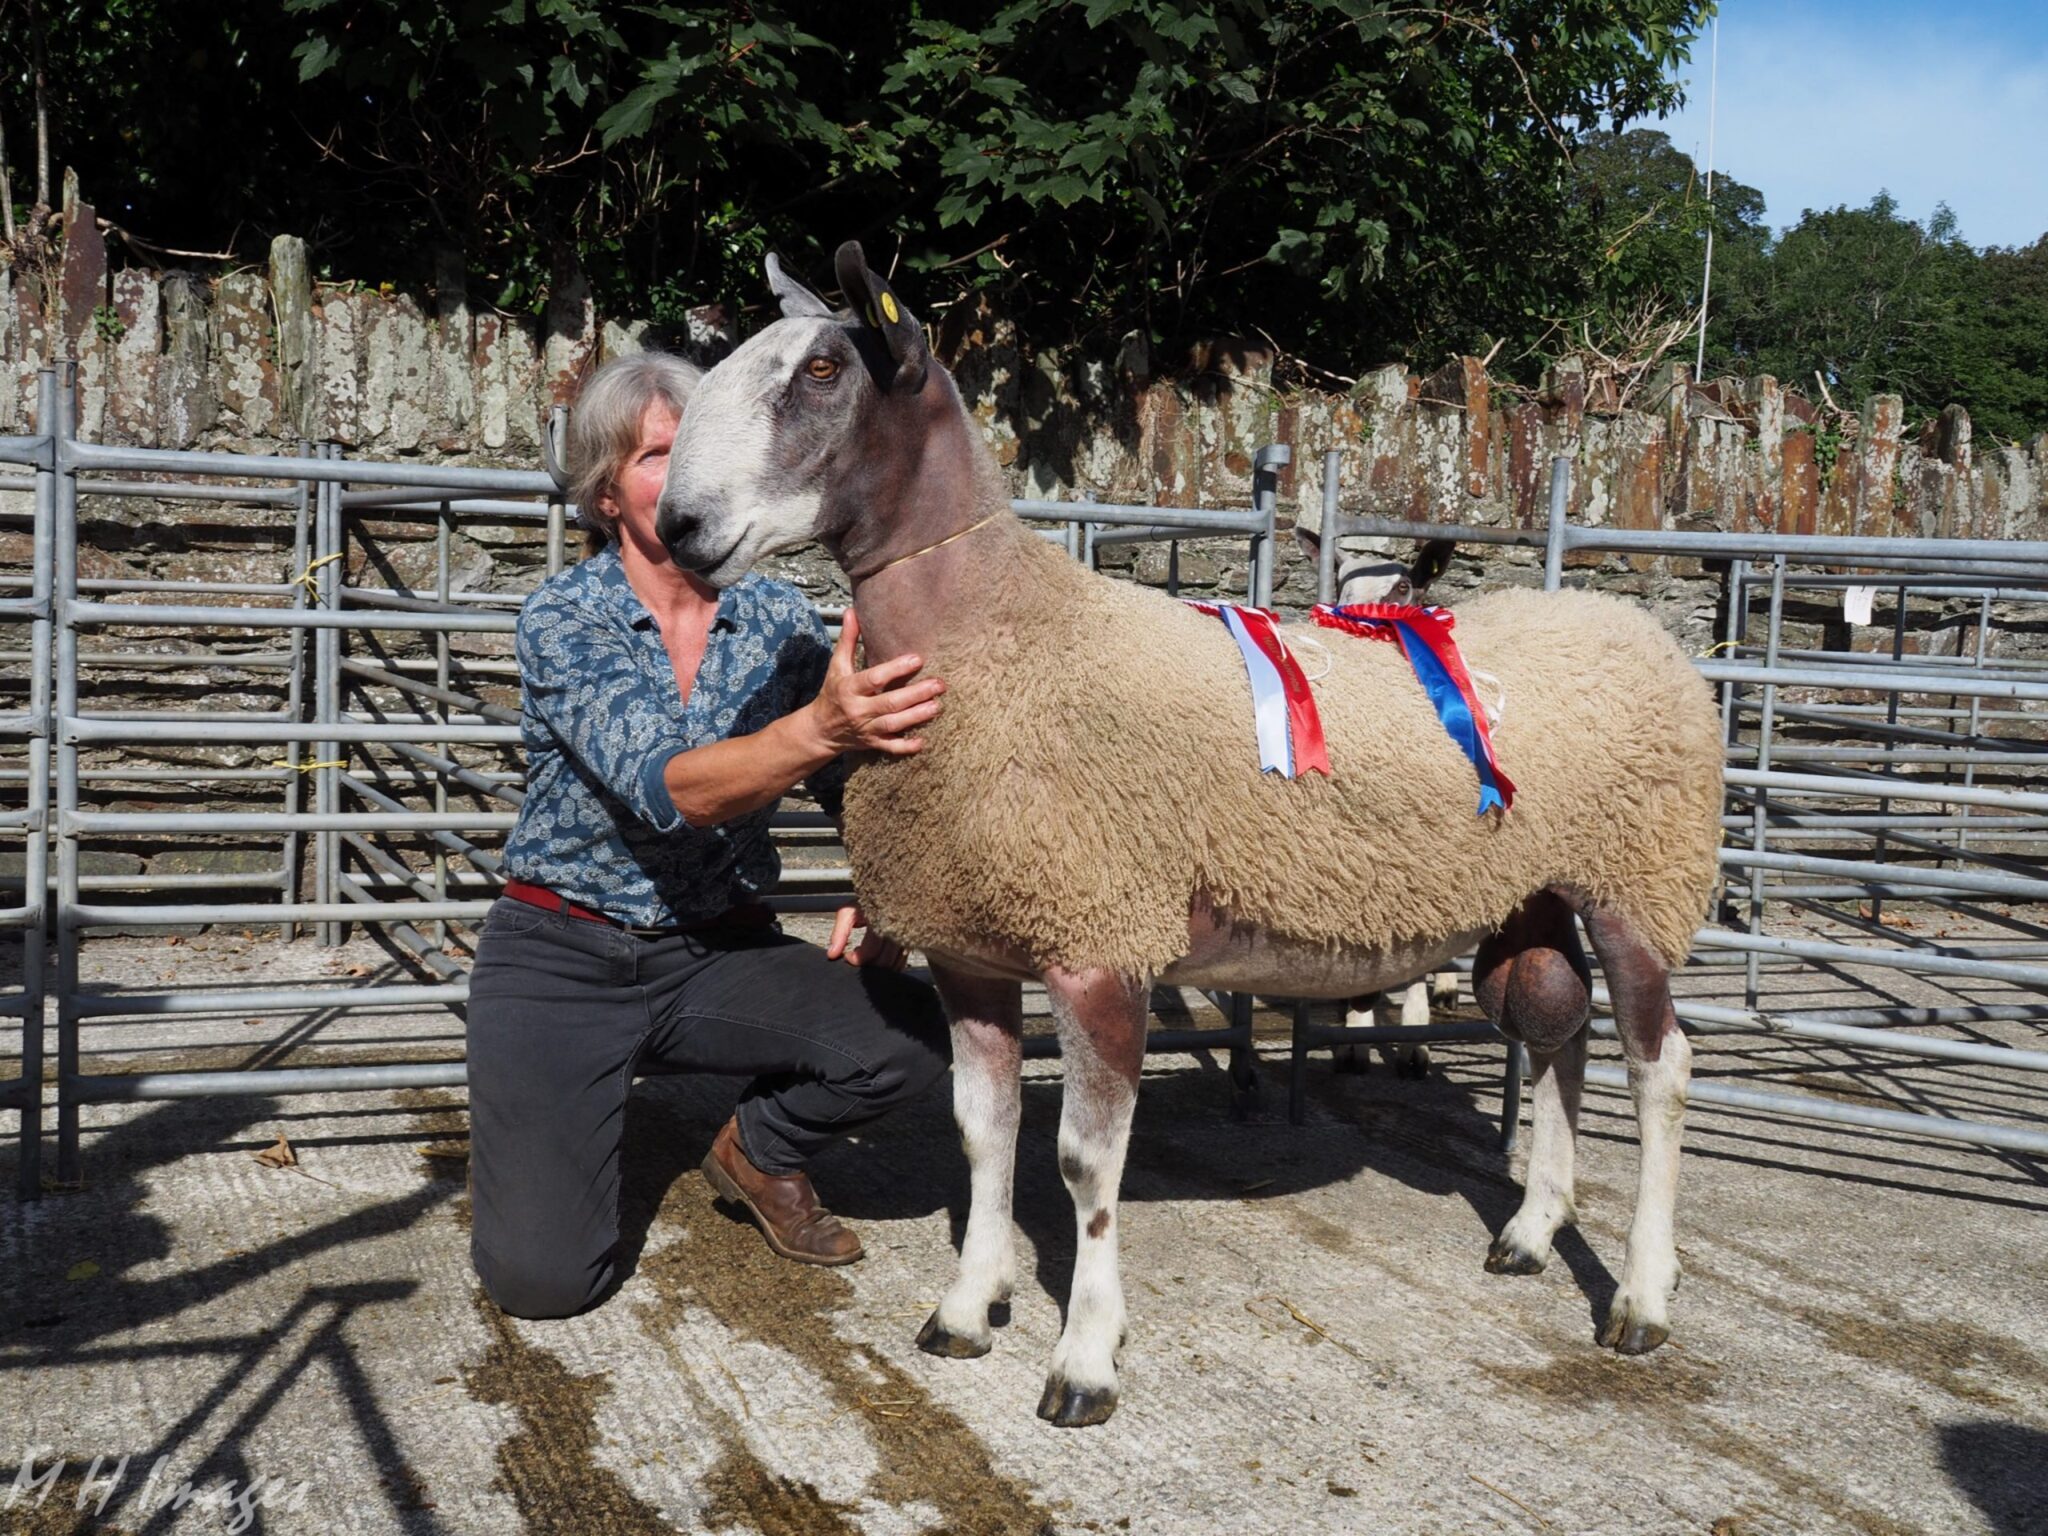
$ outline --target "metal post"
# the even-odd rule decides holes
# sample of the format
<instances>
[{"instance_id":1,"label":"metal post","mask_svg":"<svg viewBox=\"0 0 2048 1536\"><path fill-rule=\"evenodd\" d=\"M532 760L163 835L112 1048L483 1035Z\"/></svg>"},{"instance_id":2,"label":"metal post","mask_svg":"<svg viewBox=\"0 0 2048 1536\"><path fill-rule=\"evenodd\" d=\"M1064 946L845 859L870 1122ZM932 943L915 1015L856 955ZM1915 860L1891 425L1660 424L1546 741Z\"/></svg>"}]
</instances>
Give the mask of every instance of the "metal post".
<instances>
[{"instance_id":1,"label":"metal post","mask_svg":"<svg viewBox=\"0 0 2048 1536\"><path fill-rule=\"evenodd\" d=\"M1530 1068L1525 1047L1521 1043L1510 1041L1507 1048L1507 1063L1504 1081L1500 1143L1504 1154L1512 1155L1518 1145L1522 1089Z\"/></svg>"},{"instance_id":2,"label":"metal post","mask_svg":"<svg viewBox=\"0 0 2048 1536\"><path fill-rule=\"evenodd\" d=\"M1987 588L1980 601L1973 666L1979 672L1983 671L1987 650L1987 638L1991 615L1991 593ZM1974 739L1979 731L1982 702L1981 695L1971 694L1965 735ZM1957 829L1955 843L1959 854L1969 848L1969 830L1966 824ZM1965 765L1962 783L1966 789L1974 785L1975 753ZM1958 806L1959 816L1967 823L1970 816L1970 806Z\"/></svg>"},{"instance_id":3,"label":"metal post","mask_svg":"<svg viewBox=\"0 0 2048 1536\"><path fill-rule=\"evenodd\" d=\"M1317 603L1330 604L1337 601L1336 575L1339 568L1338 547L1340 528L1341 454L1336 448L1325 452L1323 468L1321 536L1318 543Z\"/></svg>"},{"instance_id":4,"label":"metal post","mask_svg":"<svg viewBox=\"0 0 2048 1536\"><path fill-rule=\"evenodd\" d=\"M331 613L338 609L343 532L340 505L341 486L332 480L322 482L316 540L318 608ZM340 628L324 627L317 632L315 681L318 723L331 726L339 721L339 686ZM343 749L338 739L324 739L316 746L316 761L324 765L316 769L317 810L330 816L340 810L339 769L333 766ZM339 902L339 840L334 830L324 828L316 833L319 875L317 901L330 906ZM329 921L320 924L320 943L336 947L346 939L342 923ZM339 457L339 447L323 444L318 455L329 462Z\"/></svg>"},{"instance_id":5,"label":"metal post","mask_svg":"<svg viewBox=\"0 0 2048 1536\"><path fill-rule=\"evenodd\" d=\"M1766 649L1766 672L1776 669L1781 641L1786 568L1786 557L1779 554L1774 561ZM1776 684L1767 680L1763 685L1757 753L1758 773L1769 773L1775 720ZM1758 854L1767 852L1769 789L1759 786L1755 796L1751 828L1751 851ZM1764 904L1764 871L1760 864L1752 867L1747 929L1752 936L1761 935ZM1745 1006L1757 1007L1760 982L1760 953L1752 951L1745 962Z\"/></svg>"},{"instance_id":6,"label":"metal post","mask_svg":"<svg viewBox=\"0 0 2048 1536\"><path fill-rule=\"evenodd\" d=\"M57 1178L61 1184L76 1186L81 1177L79 1138L79 943L75 912L80 900L78 835L71 822L79 810L78 746L67 725L78 712L78 640L69 610L77 596L78 490L76 468L69 455L76 428L77 362L67 359L58 365L51 423L55 452L52 601L54 618L56 765L57 958L56 979L58 1062L57 1127Z\"/></svg>"},{"instance_id":7,"label":"metal post","mask_svg":"<svg viewBox=\"0 0 2048 1536\"><path fill-rule=\"evenodd\" d=\"M1571 471L1569 458L1559 455L1552 458L1549 489L1548 528L1545 548L1544 591L1555 591L1561 589L1563 560L1567 539L1567 517L1569 501Z\"/></svg>"},{"instance_id":8,"label":"metal post","mask_svg":"<svg viewBox=\"0 0 2048 1536\"><path fill-rule=\"evenodd\" d=\"M296 487L291 565L294 578L290 606L295 611L303 611L310 595L305 575L311 560L311 516L316 487L312 481L301 480ZM303 719L306 705L306 631L294 629L290 632L286 714L292 720ZM288 818L298 812L302 801L304 775L297 766L308 758L306 742L288 743L283 754L285 780L283 798L284 813ZM288 824L284 837L283 889L288 902L298 898L303 841L297 828ZM289 943L297 937L297 923L282 923L279 937ZM313 444L301 439L298 453L303 459L312 456Z\"/></svg>"},{"instance_id":9,"label":"metal post","mask_svg":"<svg viewBox=\"0 0 2048 1536\"><path fill-rule=\"evenodd\" d=\"M561 492L549 495L547 504L546 573L549 578L559 573L565 565L566 504ZM569 413L568 406L557 404L551 408L546 429L554 449L554 463L564 463Z\"/></svg>"},{"instance_id":10,"label":"metal post","mask_svg":"<svg viewBox=\"0 0 2048 1536\"><path fill-rule=\"evenodd\" d=\"M1896 589L1892 661L1896 664L1902 661L1904 640L1906 631L1907 589L1902 585ZM1900 696L1896 691L1887 696L1886 725L1896 727L1899 718ZM1880 746L1886 762L1881 771L1887 774L1892 772L1891 761L1896 750L1896 740L1888 736ZM1880 828L1874 840L1876 862L1883 863L1886 853L1885 832ZM1873 920L1881 921L1883 896L1874 892L1869 903ZM1889 799L1880 799L1877 811L1881 817L1890 812ZM1952 716L1948 724L1954 725ZM1951 696L1951 707L1955 699Z\"/></svg>"},{"instance_id":11,"label":"metal post","mask_svg":"<svg viewBox=\"0 0 2048 1536\"><path fill-rule=\"evenodd\" d=\"M35 469L31 599L43 606L31 622L29 711L32 734L28 739L25 806L29 815L24 851L21 1059L19 1116L18 1197L23 1203L40 1198L44 1091L45 1004L49 870L53 593L55 480L54 458ZM38 373L36 425L40 433L52 434L57 416L57 374L50 368Z\"/></svg>"},{"instance_id":12,"label":"metal post","mask_svg":"<svg viewBox=\"0 0 2048 1536\"><path fill-rule=\"evenodd\" d=\"M1732 655L1739 652L1747 631L1749 595L1746 580L1749 565L1747 559L1731 559L1726 566L1727 602L1725 632L1725 647ZM1739 746L1741 725L1737 707L1739 683L1731 678L1721 684L1722 714L1722 733L1724 756L1730 754ZM1721 911L1729 898L1725 875L1717 892L1715 911Z\"/></svg>"},{"instance_id":13,"label":"metal post","mask_svg":"<svg viewBox=\"0 0 2048 1536\"><path fill-rule=\"evenodd\" d=\"M1257 449L1253 461L1253 502L1263 521L1260 529L1252 535L1250 601L1254 606L1271 607L1274 570L1274 546L1277 511L1277 470L1291 463L1291 447L1283 444L1270 444Z\"/></svg>"},{"instance_id":14,"label":"metal post","mask_svg":"<svg viewBox=\"0 0 2048 1536\"><path fill-rule=\"evenodd\" d=\"M437 521L436 540L436 599L446 606L450 598L450 556L454 528L453 515L447 502L443 502ZM447 630L435 632L436 685L445 691L451 686L451 637ZM437 844L434 855L433 887L436 900L446 900L448 866L446 850ZM436 772L434 788L434 809L444 815L448 808L448 779L445 773ZM433 939L437 945L445 947L449 937L448 924L443 920L433 925ZM434 705L445 718L450 708L444 701ZM439 750L452 753L452 746L440 743Z\"/></svg>"}]
</instances>

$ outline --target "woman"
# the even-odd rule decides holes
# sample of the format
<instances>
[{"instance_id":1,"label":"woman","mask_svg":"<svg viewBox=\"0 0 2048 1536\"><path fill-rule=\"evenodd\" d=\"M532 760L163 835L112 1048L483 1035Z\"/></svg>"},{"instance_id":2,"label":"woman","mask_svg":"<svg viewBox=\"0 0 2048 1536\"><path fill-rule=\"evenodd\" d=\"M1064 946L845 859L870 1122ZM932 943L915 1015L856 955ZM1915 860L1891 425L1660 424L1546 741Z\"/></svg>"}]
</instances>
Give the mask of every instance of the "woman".
<instances>
[{"instance_id":1,"label":"woman","mask_svg":"<svg viewBox=\"0 0 2048 1536\"><path fill-rule=\"evenodd\" d=\"M529 787L503 858L509 883L484 924L473 968L467 1024L474 1266L501 1309L525 1317L567 1316L598 1298L612 1281L623 1107L635 1071L704 1071L753 1077L702 1166L716 1192L748 1209L776 1253L803 1262L840 1265L862 1257L860 1241L820 1204L803 1167L822 1146L925 1089L947 1066L948 1033L934 992L901 974L901 951L871 932L851 947L858 910L843 908L825 950L783 934L761 899L778 878L768 821L780 797L800 781L835 815L848 751L913 754L945 688L912 655L860 672L852 662L858 622L849 611L836 651L808 603L789 585L753 576L721 593L674 566L653 531L670 445L698 370L672 356L645 353L605 364L582 390L567 443L571 493L594 537L588 558L544 583L522 608L517 631Z\"/></svg>"}]
</instances>

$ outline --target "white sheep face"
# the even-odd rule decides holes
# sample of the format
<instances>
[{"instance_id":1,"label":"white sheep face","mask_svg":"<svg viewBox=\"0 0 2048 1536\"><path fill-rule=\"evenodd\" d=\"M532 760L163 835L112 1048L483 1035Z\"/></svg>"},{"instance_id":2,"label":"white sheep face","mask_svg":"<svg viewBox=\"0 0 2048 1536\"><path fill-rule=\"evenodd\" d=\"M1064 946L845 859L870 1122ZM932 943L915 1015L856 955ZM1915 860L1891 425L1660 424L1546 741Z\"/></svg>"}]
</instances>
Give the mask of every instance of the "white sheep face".
<instances>
[{"instance_id":1,"label":"white sheep face","mask_svg":"<svg viewBox=\"0 0 2048 1536\"><path fill-rule=\"evenodd\" d=\"M673 447L657 516L657 533L677 564L718 588L730 586L765 557L829 535L819 522L831 461L859 418L864 398L877 393L857 331L835 319L806 317L780 320L760 332L706 374L689 399Z\"/></svg>"}]
</instances>

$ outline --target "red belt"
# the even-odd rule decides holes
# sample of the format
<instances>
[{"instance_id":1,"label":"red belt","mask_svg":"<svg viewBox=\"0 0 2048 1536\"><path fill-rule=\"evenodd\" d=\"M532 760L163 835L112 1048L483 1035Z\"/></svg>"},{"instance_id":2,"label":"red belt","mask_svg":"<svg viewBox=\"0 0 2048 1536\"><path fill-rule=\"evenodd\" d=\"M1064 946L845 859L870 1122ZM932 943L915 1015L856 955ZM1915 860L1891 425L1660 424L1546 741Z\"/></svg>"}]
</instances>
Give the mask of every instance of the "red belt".
<instances>
[{"instance_id":1,"label":"red belt","mask_svg":"<svg viewBox=\"0 0 2048 1536\"><path fill-rule=\"evenodd\" d=\"M772 908L760 903L741 904L702 922L663 928L642 928L601 912L572 902L546 887L519 880L509 880L502 891L506 897L549 911L565 912L572 917L630 931L656 933L676 933L714 928L759 928L771 926L776 919Z\"/></svg>"}]
</instances>

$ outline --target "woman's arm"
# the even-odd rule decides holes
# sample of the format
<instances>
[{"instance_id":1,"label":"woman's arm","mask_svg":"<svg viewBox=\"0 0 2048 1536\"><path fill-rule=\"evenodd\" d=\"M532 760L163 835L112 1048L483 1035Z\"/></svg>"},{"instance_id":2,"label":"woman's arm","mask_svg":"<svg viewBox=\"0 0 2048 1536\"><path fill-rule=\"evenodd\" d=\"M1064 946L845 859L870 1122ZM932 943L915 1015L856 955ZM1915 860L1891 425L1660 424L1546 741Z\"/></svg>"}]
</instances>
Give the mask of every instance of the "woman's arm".
<instances>
[{"instance_id":1,"label":"woman's arm","mask_svg":"<svg viewBox=\"0 0 2048 1536\"><path fill-rule=\"evenodd\" d=\"M697 827L711 826L775 802L797 783L846 751L868 749L894 756L910 756L924 747L923 738L903 734L935 719L946 684L936 677L913 681L923 659L908 654L860 671L852 665L859 624L849 608L817 698L759 731L676 752L665 761L663 783L685 822Z\"/></svg>"}]
</instances>

